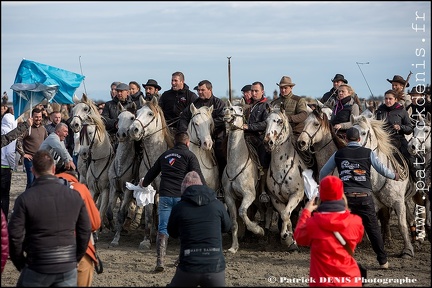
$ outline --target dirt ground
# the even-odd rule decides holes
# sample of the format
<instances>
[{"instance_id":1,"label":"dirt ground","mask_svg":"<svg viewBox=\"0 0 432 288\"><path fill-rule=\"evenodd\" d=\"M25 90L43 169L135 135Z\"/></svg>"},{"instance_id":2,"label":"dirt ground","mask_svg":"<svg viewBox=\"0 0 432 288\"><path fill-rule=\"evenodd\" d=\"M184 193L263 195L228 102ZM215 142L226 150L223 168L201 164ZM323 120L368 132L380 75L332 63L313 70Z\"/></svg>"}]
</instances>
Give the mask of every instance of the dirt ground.
<instances>
[{"instance_id":1,"label":"dirt ground","mask_svg":"<svg viewBox=\"0 0 432 288\"><path fill-rule=\"evenodd\" d=\"M309 270L309 249L301 246L299 252L289 253L279 242L277 233L269 234L266 241L262 238L240 243L240 250L235 255L225 251L226 263L226 282L227 286L307 287L307 282ZM121 286L136 287L156 287L165 286L169 283L175 272L174 263L179 250L179 241L170 238L166 258L167 266L165 271L161 273L154 273L153 270L156 263L156 249L154 243L149 250L137 249L144 235L142 230L137 230L125 236L121 236L119 247L109 247L114 235L112 232L101 233L97 244L99 253L104 263L104 272L100 274L95 274L93 286L104 287L117 287ZM402 259L397 256L402 250L403 245L394 215L391 220L391 231L394 239L386 247L389 257L390 270L380 270L374 253L367 240L362 242L356 250L356 259L368 269L367 287L377 287L381 286L394 287L431 287L431 243L427 241L415 246L415 257L411 259ZM26 177L21 168L18 172L13 173L11 196L11 210L16 197L24 190ZM12 263L8 261L1 277L1 287L15 286L19 275ZM230 249L231 241L230 235L224 235L223 242L224 250Z\"/></svg>"}]
</instances>

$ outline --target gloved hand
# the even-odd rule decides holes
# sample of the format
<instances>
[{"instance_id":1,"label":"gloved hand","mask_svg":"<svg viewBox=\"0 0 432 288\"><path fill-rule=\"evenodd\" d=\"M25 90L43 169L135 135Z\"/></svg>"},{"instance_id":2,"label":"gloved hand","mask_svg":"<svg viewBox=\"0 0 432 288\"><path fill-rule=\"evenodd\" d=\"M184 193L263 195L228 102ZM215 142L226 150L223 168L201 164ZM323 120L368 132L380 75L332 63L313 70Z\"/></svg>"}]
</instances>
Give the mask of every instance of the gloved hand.
<instances>
[{"instance_id":1,"label":"gloved hand","mask_svg":"<svg viewBox=\"0 0 432 288\"><path fill-rule=\"evenodd\" d=\"M400 177L398 173L396 172L394 172L395 176L394 180L397 181L399 181Z\"/></svg>"}]
</instances>

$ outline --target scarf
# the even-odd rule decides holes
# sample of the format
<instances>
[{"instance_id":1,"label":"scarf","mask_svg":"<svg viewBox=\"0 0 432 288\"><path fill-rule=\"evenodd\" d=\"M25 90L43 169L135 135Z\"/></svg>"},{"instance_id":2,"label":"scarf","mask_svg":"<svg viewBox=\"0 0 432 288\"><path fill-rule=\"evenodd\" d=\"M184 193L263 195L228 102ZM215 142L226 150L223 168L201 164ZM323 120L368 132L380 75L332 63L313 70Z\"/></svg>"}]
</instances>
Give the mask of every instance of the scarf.
<instances>
[{"instance_id":1,"label":"scarf","mask_svg":"<svg viewBox=\"0 0 432 288\"><path fill-rule=\"evenodd\" d=\"M321 202L317 209L318 212L339 212L344 211L346 210L344 198L340 200L336 200L328 201Z\"/></svg>"}]
</instances>

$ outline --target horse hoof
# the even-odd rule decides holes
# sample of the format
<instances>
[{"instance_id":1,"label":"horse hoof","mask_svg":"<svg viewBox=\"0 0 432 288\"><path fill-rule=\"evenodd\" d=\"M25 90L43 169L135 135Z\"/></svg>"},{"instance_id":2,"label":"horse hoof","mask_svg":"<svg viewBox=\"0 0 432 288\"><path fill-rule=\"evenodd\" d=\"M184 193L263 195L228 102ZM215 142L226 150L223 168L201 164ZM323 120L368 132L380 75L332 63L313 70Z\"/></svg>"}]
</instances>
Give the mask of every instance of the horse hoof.
<instances>
[{"instance_id":1,"label":"horse hoof","mask_svg":"<svg viewBox=\"0 0 432 288\"><path fill-rule=\"evenodd\" d=\"M288 247L287 252L298 252L299 250L299 249L296 243L293 243Z\"/></svg>"},{"instance_id":2,"label":"horse hoof","mask_svg":"<svg viewBox=\"0 0 432 288\"><path fill-rule=\"evenodd\" d=\"M412 253L406 252L402 252L400 256L400 258L405 259L411 259L415 256L411 254Z\"/></svg>"},{"instance_id":3,"label":"horse hoof","mask_svg":"<svg viewBox=\"0 0 432 288\"><path fill-rule=\"evenodd\" d=\"M150 241L142 241L139 246L139 249L143 250L145 249L149 249L151 248L151 244Z\"/></svg>"},{"instance_id":4,"label":"horse hoof","mask_svg":"<svg viewBox=\"0 0 432 288\"><path fill-rule=\"evenodd\" d=\"M119 246L119 243L117 242L112 242L111 241L110 246L115 247Z\"/></svg>"},{"instance_id":5,"label":"horse hoof","mask_svg":"<svg viewBox=\"0 0 432 288\"><path fill-rule=\"evenodd\" d=\"M235 254L237 252L238 248L236 249L231 247L231 248L228 249L228 253L229 252L233 254Z\"/></svg>"}]
</instances>

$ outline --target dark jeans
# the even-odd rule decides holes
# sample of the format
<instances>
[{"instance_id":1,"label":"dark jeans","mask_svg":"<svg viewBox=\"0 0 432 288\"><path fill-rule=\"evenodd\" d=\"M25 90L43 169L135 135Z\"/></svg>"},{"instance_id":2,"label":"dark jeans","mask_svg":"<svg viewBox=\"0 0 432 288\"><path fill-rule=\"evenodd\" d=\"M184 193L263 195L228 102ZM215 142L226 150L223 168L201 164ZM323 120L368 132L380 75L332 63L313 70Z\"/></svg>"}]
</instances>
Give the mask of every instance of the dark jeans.
<instances>
[{"instance_id":1,"label":"dark jeans","mask_svg":"<svg viewBox=\"0 0 432 288\"><path fill-rule=\"evenodd\" d=\"M217 273L196 273L186 272L177 267L175 274L170 284L165 287L199 287L197 286L204 287L226 287L225 280L225 270Z\"/></svg>"},{"instance_id":2,"label":"dark jeans","mask_svg":"<svg viewBox=\"0 0 432 288\"><path fill-rule=\"evenodd\" d=\"M12 170L9 168L1 168L1 185L0 183L1 191L1 208L3 211L6 217L7 220L8 218L10 200L10 193L12 174Z\"/></svg>"},{"instance_id":3,"label":"dark jeans","mask_svg":"<svg viewBox=\"0 0 432 288\"><path fill-rule=\"evenodd\" d=\"M77 287L77 268L74 268L73 270L62 273L51 274L47 274L39 273L26 267L24 267L21 271L17 284L17 287Z\"/></svg>"},{"instance_id":4,"label":"dark jeans","mask_svg":"<svg viewBox=\"0 0 432 288\"><path fill-rule=\"evenodd\" d=\"M32 165L32 161L31 161L26 158L24 158L24 166L26 171L27 177L27 181L26 188L29 188L35 179L35 178L31 170Z\"/></svg>"},{"instance_id":5,"label":"dark jeans","mask_svg":"<svg viewBox=\"0 0 432 288\"><path fill-rule=\"evenodd\" d=\"M378 222L377 216L375 211L373 198L371 195L366 197L361 197L357 198L351 197L347 197L349 207L352 213L357 215L362 218L363 225L369 239L371 243L373 249L377 256L377 259L380 265L387 263L387 255L384 249L384 243L382 237L380 228Z\"/></svg>"}]
</instances>

